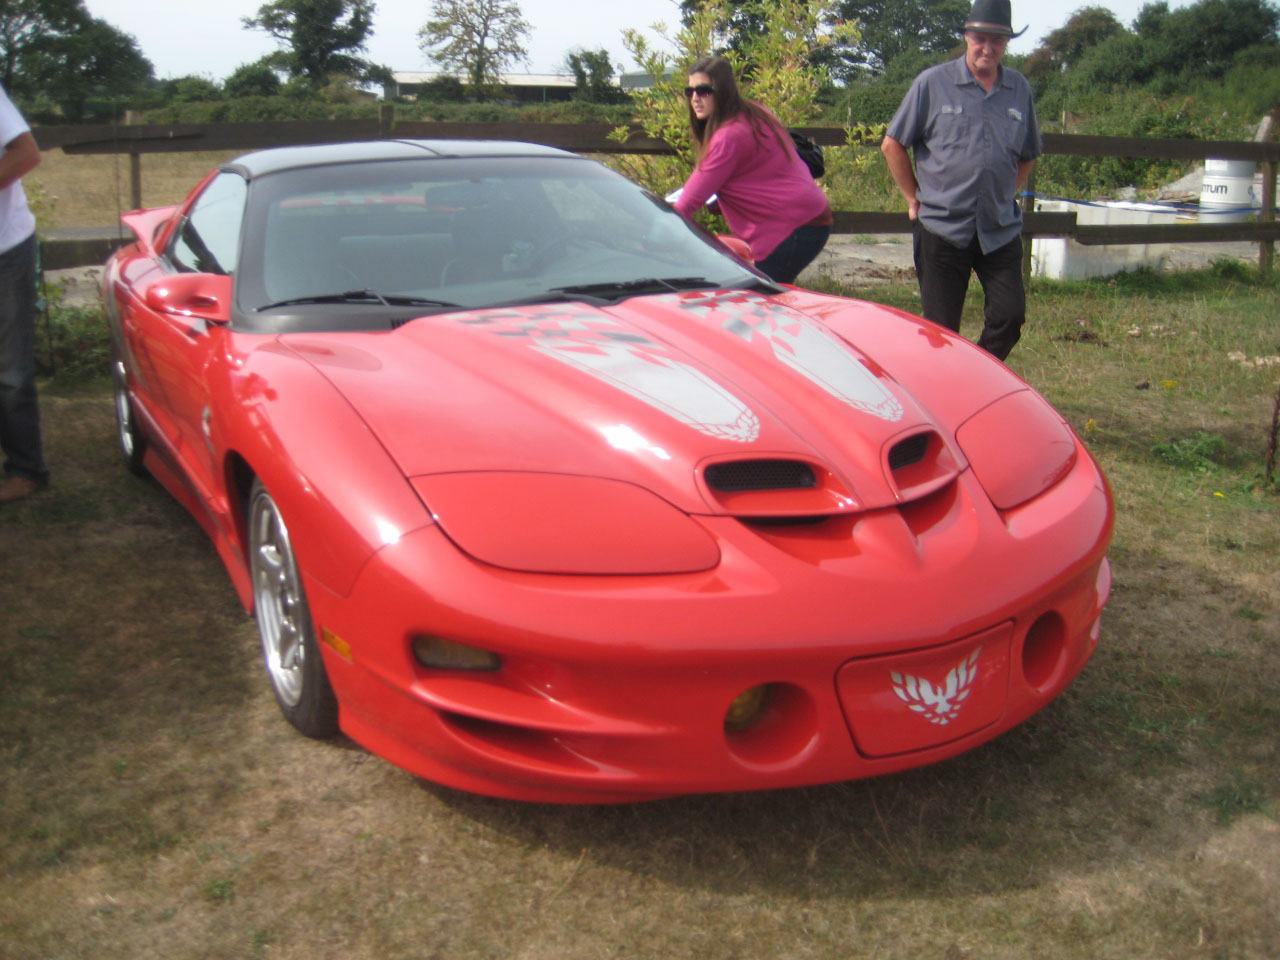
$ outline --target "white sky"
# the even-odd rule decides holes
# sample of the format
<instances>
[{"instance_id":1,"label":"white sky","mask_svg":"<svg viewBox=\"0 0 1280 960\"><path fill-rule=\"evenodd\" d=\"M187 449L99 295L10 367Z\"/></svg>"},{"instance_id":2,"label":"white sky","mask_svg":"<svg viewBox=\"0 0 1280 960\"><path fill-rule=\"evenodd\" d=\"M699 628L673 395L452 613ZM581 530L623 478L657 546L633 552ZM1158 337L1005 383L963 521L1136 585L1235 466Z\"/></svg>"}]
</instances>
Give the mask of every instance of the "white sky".
<instances>
[{"instance_id":1,"label":"white sky","mask_svg":"<svg viewBox=\"0 0 1280 960\"><path fill-rule=\"evenodd\" d=\"M161 79L195 74L220 82L241 65L254 61L277 47L265 33L243 29L240 18L255 14L263 0L185 0L84 0L90 13L133 37ZM644 30L657 21L665 21L673 31L679 26L679 9L676 0L517 0L525 18L532 26L527 70L536 73L556 72L571 48L607 49L614 63L635 69L621 42L622 29L632 27ZM373 32L366 56L396 71L435 70L418 47L417 33L430 16L431 0L377 0ZM1046 34L1064 24L1074 10L1091 5L1109 6L1121 23L1129 27L1146 0L1013 0L1013 28L1031 27L1023 37L1010 43L1010 53L1029 54ZM1183 7L1190 0L1172 0L1171 8Z\"/></svg>"}]
</instances>

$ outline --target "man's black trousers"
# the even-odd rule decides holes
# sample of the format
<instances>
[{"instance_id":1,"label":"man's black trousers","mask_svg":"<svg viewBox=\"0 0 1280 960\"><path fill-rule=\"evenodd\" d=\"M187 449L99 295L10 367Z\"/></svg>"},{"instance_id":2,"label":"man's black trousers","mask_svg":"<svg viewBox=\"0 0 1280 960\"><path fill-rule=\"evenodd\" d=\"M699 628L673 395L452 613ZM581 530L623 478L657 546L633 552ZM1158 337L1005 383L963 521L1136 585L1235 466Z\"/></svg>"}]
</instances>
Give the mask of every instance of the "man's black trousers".
<instances>
[{"instance_id":1,"label":"man's black trousers","mask_svg":"<svg viewBox=\"0 0 1280 960\"><path fill-rule=\"evenodd\" d=\"M916 221L914 225L913 248L924 317L959 333L961 315L972 271L976 273L984 294L984 327L977 344L1003 361L1018 341L1026 312L1026 300L1022 277L1022 242L1020 237L993 251L984 254L976 235L966 247L958 247L932 233Z\"/></svg>"}]
</instances>

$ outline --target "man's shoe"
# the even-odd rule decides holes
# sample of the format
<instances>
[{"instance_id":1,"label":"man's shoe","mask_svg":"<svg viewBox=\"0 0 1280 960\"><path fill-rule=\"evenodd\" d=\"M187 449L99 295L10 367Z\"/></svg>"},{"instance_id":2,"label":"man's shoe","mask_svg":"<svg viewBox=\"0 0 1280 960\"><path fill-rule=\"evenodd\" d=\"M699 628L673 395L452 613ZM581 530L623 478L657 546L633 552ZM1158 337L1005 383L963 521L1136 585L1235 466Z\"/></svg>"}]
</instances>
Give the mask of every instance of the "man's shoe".
<instances>
[{"instance_id":1,"label":"man's shoe","mask_svg":"<svg viewBox=\"0 0 1280 960\"><path fill-rule=\"evenodd\" d=\"M47 482L38 481L24 476L13 475L5 478L0 484L0 503L8 503L25 498L37 492L46 486Z\"/></svg>"}]
</instances>

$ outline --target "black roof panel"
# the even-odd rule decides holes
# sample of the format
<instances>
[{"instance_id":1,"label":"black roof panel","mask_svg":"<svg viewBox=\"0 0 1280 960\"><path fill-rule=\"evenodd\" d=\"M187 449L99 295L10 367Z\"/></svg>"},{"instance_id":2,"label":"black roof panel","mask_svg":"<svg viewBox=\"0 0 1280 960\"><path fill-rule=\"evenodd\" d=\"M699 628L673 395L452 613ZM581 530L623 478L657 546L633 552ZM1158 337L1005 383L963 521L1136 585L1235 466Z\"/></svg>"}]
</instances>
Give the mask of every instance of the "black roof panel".
<instances>
[{"instance_id":1,"label":"black roof panel","mask_svg":"<svg viewBox=\"0 0 1280 960\"><path fill-rule=\"evenodd\" d=\"M570 152L538 144L514 141L490 140L370 140L274 148L257 151L240 156L221 165L220 169L235 171L249 179L286 170L317 166L383 160L420 159L427 157L573 157Z\"/></svg>"}]
</instances>

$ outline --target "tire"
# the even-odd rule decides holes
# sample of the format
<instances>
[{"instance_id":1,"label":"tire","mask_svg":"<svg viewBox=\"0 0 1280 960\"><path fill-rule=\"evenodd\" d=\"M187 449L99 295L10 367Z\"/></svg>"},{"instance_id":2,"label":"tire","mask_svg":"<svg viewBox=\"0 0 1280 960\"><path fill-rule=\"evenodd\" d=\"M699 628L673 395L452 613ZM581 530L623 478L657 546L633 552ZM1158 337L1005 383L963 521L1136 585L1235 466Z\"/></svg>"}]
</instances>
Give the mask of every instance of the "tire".
<instances>
[{"instance_id":1,"label":"tire","mask_svg":"<svg viewBox=\"0 0 1280 960\"><path fill-rule=\"evenodd\" d=\"M125 365L119 357L114 357L112 365L113 394L117 425L118 440L123 460L127 469L137 476L147 476L148 472L143 463L147 442L138 425L128 389L128 375Z\"/></svg>"},{"instance_id":2,"label":"tire","mask_svg":"<svg viewBox=\"0 0 1280 960\"><path fill-rule=\"evenodd\" d=\"M266 670L278 704L285 718L304 735L314 738L327 738L338 732L338 706L324 666L299 571L284 520L271 495L260 481L255 480L251 489L248 514L249 557L254 599L254 614L263 651Z\"/></svg>"}]
</instances>

